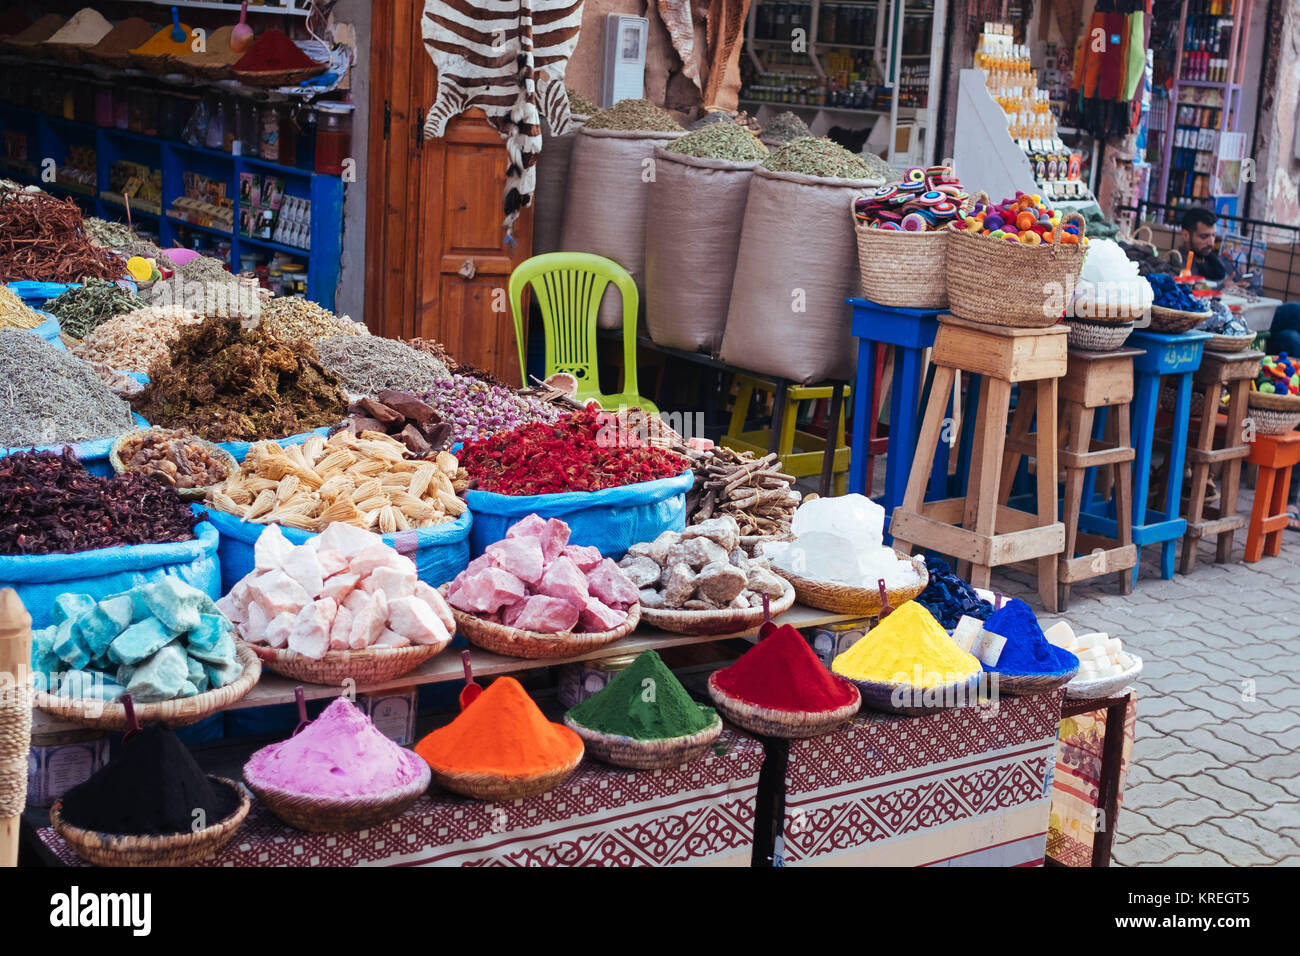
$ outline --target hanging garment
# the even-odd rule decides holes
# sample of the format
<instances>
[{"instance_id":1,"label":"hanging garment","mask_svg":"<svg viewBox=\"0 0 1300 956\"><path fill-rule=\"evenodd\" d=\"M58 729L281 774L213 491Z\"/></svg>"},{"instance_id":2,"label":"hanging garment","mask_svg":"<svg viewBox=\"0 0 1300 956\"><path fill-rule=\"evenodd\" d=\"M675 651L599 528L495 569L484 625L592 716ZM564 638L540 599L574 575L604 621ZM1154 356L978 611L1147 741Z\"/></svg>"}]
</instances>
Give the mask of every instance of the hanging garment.
<instances>
[{"instance_id":1,"label":"hanging garment","mask_svg":"<svg viewBox=\"0 0 1300 956\"><path fill-rule=\"evenodd\" d=\"M424 126L424 138L441 137L450 118L473 107L481 108L506 142L509 161L504 193L505 226L508 241L521 209L530 204L535 186L535 162L542 145L540 121L543 110L554 135L562 135L569 127L569 106L563 78L579 37L584 0L427 0L422 19L422 36L438 73L438 89Z\"/></svg>"}]
</instances>

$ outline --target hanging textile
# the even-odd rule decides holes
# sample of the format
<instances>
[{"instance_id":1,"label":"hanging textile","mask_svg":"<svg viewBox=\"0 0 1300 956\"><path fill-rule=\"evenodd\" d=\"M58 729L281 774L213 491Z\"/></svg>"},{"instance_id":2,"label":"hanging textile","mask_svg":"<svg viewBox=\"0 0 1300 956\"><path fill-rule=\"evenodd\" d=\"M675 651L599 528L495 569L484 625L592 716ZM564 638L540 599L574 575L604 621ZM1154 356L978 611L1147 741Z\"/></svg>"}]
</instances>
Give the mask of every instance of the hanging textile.
<instances>
[{"instance_id":1,"label":"hanging textile","mask_svg":"<svg viewBox=\"0 0 1300 956\"><path fill-rule=\"evenodd\" d=\"M520 211L531 203L535 185L535 164L542 145L540 118L544 111L553 134L562 135L569 127L569 104L563 78L579 37L584 0L427 0L422 19L422 38L437 70L438 89L424 126L425 139L442 136L449 119L473 107L480 108L505 140L509 162L504 192L505 227L508 242Z\"/></svg>"},{"instance_id":2,"label":"hanging textile","mask_svg":"<svg viewBox=\"0 0 1300 956\"><path fill-rule=\"evenodd\" d=\"M1149 19L1149 0L1097 0L1095 10L1077 42L1071 98L1064 118L1067 124L1087 130L1099 138L1123 136L1133 129L1141 108L1133 108L1146 58L1146 25Z\"/></svg>"}]
</instances>

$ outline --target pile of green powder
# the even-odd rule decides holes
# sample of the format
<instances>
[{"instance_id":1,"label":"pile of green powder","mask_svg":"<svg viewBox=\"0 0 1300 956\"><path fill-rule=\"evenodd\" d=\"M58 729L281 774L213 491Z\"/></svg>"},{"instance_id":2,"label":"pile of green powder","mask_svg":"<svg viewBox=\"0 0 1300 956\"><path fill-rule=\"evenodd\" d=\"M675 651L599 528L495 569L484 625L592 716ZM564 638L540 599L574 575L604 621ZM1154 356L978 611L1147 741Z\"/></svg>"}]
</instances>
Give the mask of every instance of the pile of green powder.
<instances>
[{"instance_id":1,"label":"pile of green powder","mask_svg":"<svg viewBox=\"0 0 1300 956\"><path fill-rule=\"evenodd\" d=\"M713 709L696 704L654 650L646 650L597 693L568 711L566 715L579 725L602 733L642 740L658 740L695 734L711 726L717 717Z\"/></svg>"},{"instance_id":2,"label":"pile of green powder","mask_svg":"<svg viewBox=\"0 0 1300 956\"><path fill-rule=\"evenodd\" d=\"M584 116L591 116L601 111L598 105L586 96L578 92L570 90L568 93L570 112L577 115Z\"/></svg>"},{"instance_id":3,"label":"pile of green powder","mask_svg":"<svg viewBox=\"0 0 1300 956\"><path fill-rule=\"evenodd\" d=\"M810 128L799 116L789 110L776 115L761 131L761 138L768 142L782 145L798 138L811 136Z\"/></svg>"},{"instance_id":4,"label":"pile of green powder","mask_svg":"<svg viewBox=\"0 0 1300 956\"><path fill-rule=\"evenodd\" d=\"M645 99L628 99L620 101L611 108L592 114L584 126L589 129L602 129L636 131L682 132L683 128L669 113Z\"/></svg>"},{"instance_id":5,"label":"pile of green powder","mask_svg":"<svg viewBox=\"0 0 1300 956\"><path fill-rule=\"evenodd\" d=\"M817 137L802 137L791 142L776 151L762 164L764 168L777 172L789 172L825 178L864 179L873 178L869 167L857 156L828 139Z\"/></svg>"},{"instance_id":6,"label":"pile of green powder","mask_svg":"<svg viewBox=\"0 0 1300 956\"><path fill-rule=\"evenodd\" d=\"M665 148L669 151L699 158L719 159L743 162L762 160L768 157L768 150L745 128L734 122L714 122L669 143Z\"/></svg>"},{"instance_id":7,"label":"pile of green powder","mask_svg":"<svg viewBox=\"0 0 1300 956\"><path fill-rule=\"evenodd\" d=\"M143 308L147 303L127 290L108 280L89 279L82 285L68 290L46 304L44 310L56 316L64 333L76 339L82 339L95 328L113 317Z\"/></svg>"}]
</instances>

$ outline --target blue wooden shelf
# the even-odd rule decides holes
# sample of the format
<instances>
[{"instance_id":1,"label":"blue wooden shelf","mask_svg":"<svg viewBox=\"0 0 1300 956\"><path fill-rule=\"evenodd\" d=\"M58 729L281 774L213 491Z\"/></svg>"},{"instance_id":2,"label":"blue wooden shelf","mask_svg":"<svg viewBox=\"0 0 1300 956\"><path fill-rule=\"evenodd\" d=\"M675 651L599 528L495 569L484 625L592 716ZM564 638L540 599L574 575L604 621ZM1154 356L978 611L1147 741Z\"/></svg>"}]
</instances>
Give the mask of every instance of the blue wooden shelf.
<instances>
[{"instance_id":1,"label":"blue wooden shelf","mask_svg":"<svg viewBox=\"0 0 1300 956\"><path fill-rule=\"evenodd\" d=\"M34 109L0 103L0 131L21 130L28 134L28 156L52 157L58 165L65 161L70 147L93 141L96 149L98 183L108 183L110 166L120 159L157 164L162 174L162 215L132 206L132 215L159 222L159 245L170 246L180 230L191 229L230 241L229 263L236 269L242 255L255 250L284 252L307 262L307 297L333 310L340 269L343 204L342 179L251 157L234 156L226 152L112 128L104 128L51 116ZM241 208L239 193L241 173L282 177L286 195L311 201L311 250L194 224L164 214L174 200L184 194L183 173L189 169L225 181L228 196L233 196L235 220L238 224ZM16 178L84 200L92 214L105 218L120 218L125 206L101 193L92 195L61 184L40 182L38 165L27 169L10 160L0 158L0 165Z\"/></svg>"}]
</instances>

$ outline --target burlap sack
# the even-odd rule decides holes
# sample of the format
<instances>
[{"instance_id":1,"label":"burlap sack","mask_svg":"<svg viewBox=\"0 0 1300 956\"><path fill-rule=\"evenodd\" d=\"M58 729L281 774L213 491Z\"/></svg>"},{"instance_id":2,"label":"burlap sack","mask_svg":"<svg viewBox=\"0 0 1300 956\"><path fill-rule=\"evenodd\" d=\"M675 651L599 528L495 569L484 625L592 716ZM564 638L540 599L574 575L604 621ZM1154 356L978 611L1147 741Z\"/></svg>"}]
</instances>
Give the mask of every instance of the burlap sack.
<instances>
[{"instance_id":1,"label":"burlap sack","mask_svg":"<svg viewBox=\"0 0 1300 956\"><path fill-rule=\"evenodd\" d=\"M646 221L650 179L654 177L653 150L685 133L583 129L579 130L571 155L561 242L563 251L593 253L612 259L624 267L635 280L642 299L646 298L643 282ZM623 306L617 289L611 286L605 290L598 321L599 327L610 329L622 327Z\"/></svg>"},{"instance_id":2,"label":"burlap sack","mask_svg":"<svg viewBox=\"0 0 1300 956\"><path fill-rule=\"evenodd\" d=\"M571 125L567 133L557 136L551 133L549 123L543 118L543 147L536 164L536 183L534 195L532 254L537 255L560 251L566 193L572 149L579 130L586 120L586 116L571 114Z\"/></svg>"},{"instance_id":3,"label":"burlap sack","mask_svg":"<svg viewBox=\"0 0 1300 956\"><path fill-rule=\"evenodd\" d=\"M754 171L749 190L721 355L727 364L800 383L852 378L855 370L856 352L846 298L857 294L858 270L856 239L849 203L862 189L881 184L878 180L831 179L760 169Z\"/></svg>"},{"instance_id":4,"label":"burlap sack","mask_svg":"<svg viewBox=\"0 0 1300 956\"><path fill-rule=\"evenodd\" d=\"M726 321L746 199L756 162L738 162L685 156L658 147L654 150L656 177L650 188L645 255L645 318L650 337L660 345L686 350L717 352Z\"/></svg>"}]
</instances>

